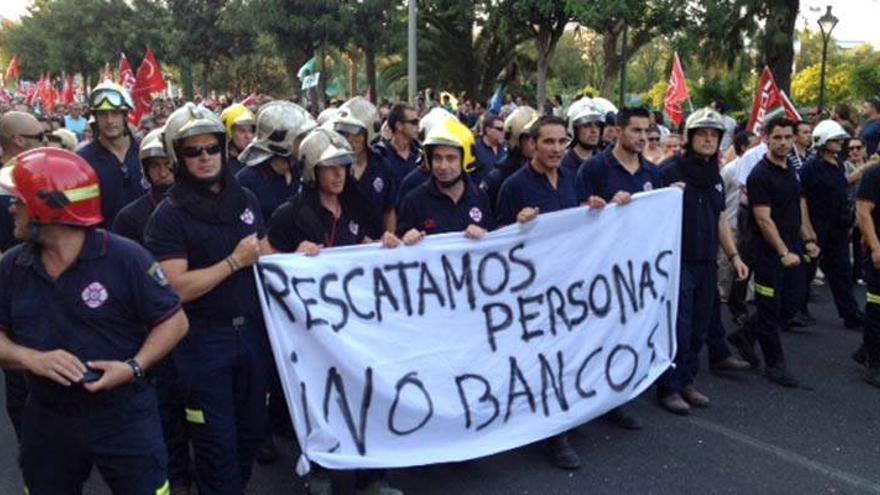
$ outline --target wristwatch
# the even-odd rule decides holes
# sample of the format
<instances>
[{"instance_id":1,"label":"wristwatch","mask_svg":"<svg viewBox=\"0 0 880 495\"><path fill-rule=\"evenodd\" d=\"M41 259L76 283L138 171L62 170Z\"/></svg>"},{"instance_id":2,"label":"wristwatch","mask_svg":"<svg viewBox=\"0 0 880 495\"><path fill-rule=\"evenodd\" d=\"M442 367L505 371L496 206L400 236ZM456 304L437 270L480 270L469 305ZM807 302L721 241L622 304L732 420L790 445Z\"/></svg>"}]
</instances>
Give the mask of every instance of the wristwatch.
<instances>
[{"instance_id":1,"label":"wristwatch","mask_svg":"<svg viewBox=\"0 0 880 495\"><path fill-rule=\"evenodd\" d=\"M125 361L125 363L131 367L134 373L135 381L142 381L145 377L145 373L140 365L136 359L132 358Z\"/></svg>"}]
</instances>

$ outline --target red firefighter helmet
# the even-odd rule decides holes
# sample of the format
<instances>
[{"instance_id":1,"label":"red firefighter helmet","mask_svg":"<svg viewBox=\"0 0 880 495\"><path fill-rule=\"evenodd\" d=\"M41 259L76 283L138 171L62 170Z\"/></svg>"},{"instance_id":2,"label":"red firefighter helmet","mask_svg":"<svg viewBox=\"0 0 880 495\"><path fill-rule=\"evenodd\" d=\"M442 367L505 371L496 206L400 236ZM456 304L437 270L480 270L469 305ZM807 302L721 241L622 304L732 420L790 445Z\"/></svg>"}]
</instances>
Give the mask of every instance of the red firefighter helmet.
<instances>
[{"instance_id":1,"label":"red firefighter helmet","mask_svg":"<svg viewBox=\"0 0 880 495\"><path fill-rule=\"evenodd\" d=\"M59 224L88 227L100 224L103 219L101 208L99 181L95 172L85 160L73 152L57 148L41 147L24 152L16 156L11 165L11 173L1 174L0 185L14 194L25 207L31 222L39 224Z\"/></svg>"}]
</instances>

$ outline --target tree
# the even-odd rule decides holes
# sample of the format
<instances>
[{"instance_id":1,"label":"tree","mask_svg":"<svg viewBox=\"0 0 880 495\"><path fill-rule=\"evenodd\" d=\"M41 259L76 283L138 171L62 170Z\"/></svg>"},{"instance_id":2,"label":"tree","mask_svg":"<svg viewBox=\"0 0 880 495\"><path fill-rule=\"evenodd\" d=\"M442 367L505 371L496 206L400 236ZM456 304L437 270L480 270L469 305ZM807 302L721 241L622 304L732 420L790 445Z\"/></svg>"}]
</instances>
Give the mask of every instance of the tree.
<instances>
[{"instance_id":1,"label":"tree","mask_svg":"<svg viewBox=\"0 0 880 495\"><path fill-rule=\"evenodd\" d=\"M527 0L510 0L505 4L509 7L509 11L527 33L529 32L537 50L536 93L536 104L540 109L546 100L546 83L549 63L559 40L563 33L566 26L572 18L570 13L571 9L569 3L578 4L582 2L574 0L565 1Z\"/></svg>"},{"instance_id":2,"label":"tree","mask_svg":"<svg viewBox=\"0 0 880 495\"><path fill-rule=\"evenodd\" d=\"M759 43L762 55L762 62L770 68L780 89L788 93L791 85L792 66L794 58L794 49L793 44L795 23L797 18L799 7L799 0L778 0L766 3L766 14L764 31Z\"/></svg>"},{"instance_id":3,"label":"tree","mask_svg":"<svg viewBox=\"0 0 880 495\"><path fill-rule=\"evenodd\" d=\"M376 59L377 55L390 41L396 29L402 26L394 21L400 17L394 15L399 5L396 0L363 0L355 2L349 0L346 4L346 12L350 26L349 32L352 36L352 43L364 52L365 68L369 99L375 103L377 88L377 78Z\"/></svg>"},{"instance_id":4,"label":"tree","mask_svg":"<svg viewBox=\"0 0 880 495\"><path fill-rule=\"evenodd\" d=\"M603 39L604 75L602 85L602 95L613 95L624 61L622 50L617 49L622 45L624 32L627 36L627 45L630 56L637 53L640 49L660 36L674 33L684 27L687 21L687 0L649 0L645 1L627 0L620 0L612 2L571 2L572 15L575 20L602 35Z\"/></svg>"}]
</instances>

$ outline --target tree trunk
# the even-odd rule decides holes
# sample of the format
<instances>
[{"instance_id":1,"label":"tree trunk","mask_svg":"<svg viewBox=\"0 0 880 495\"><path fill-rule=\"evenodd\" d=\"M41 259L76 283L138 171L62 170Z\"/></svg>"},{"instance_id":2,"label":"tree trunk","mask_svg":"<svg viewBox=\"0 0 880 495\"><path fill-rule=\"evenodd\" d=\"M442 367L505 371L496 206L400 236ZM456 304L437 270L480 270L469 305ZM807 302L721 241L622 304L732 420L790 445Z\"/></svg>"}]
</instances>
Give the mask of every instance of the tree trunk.
<instances>
[{"instance_id":1,"label":"tree trunk","mask_svg":"<svg viewBox=\"0 0 880 495\"><path fill-rule=\"evenodd\" d=\"M799 8L799 0L781 0L774 2L770 2L770 11L766 23L763 43L764 61L773 73L778 86L783 91L790 94L790 87L794 54L793 40L794 36L794 30Z\"/></svg>"},{"instance_id":2,"label":"tree trunk","mask_svg":"<svg viewBox=\"0 0 880 495\"><path fill-rule=\"evenodd\" d=\"M604 68L601 91L602 96L609 98L617 89L621 67L621 59L617 47L621 33L616 26L613 29L603 34L602 45L604 64Z\"/></svg>"},{"instance_id":3,"label":"tree trunk","mask_svg":"<svg viewBox=\"0 0 880 495\"><path fill-rule=\"evenodd\" d=\"M365 49L364 53L365 55L365 66L367 86L367 97L372 103L377 104L377 95L378 91L377 84L376 55L375 50L371 47Z\"/></svg>"},{"instance_id":4,"label":"tree trunk","mask_svg":"<svg viewBox=\"0 0 880 495\"><path fill-rule=\"evenodd\" d=\"M348 83L348 89L349 97L353 97L359 94L358 87L358 81L357 83L359 68L359 53L356 49L353 53L347 53L346 58L349 64Z\"/></svg>"}]
</instances>

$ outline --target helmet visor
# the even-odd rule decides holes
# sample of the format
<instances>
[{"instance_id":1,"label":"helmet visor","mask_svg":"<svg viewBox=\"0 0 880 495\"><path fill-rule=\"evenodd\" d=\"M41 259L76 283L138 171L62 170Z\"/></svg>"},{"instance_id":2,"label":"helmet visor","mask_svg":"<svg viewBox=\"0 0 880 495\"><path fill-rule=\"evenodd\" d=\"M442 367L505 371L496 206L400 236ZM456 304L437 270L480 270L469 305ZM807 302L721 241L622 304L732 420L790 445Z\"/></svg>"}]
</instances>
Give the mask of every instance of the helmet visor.
<instances>
[{"instance_id":1,"label":"helmet visor","mask_svg":"<svg viewBox=\"0 0 880 495\"><path fill-rule=\"evenodd\" d=\"M335 122L334 125L334 130L341 134L348 135L367 134L367 129L363 127L356 125L348 123L342 122Z\"/></svg>"}]
</instances>

